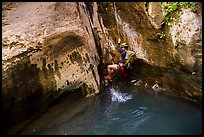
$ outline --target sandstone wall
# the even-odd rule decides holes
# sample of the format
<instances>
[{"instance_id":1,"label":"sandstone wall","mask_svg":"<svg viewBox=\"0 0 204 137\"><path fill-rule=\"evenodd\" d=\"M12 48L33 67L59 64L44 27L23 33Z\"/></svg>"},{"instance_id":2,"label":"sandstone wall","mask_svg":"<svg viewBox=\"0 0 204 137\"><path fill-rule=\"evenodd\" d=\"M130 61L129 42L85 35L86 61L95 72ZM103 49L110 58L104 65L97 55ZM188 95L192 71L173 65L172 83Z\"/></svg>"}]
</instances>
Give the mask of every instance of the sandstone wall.
<instances>
[{"instance_id":1,"label":"sandstone wall","mask_svg":"<svg viewBox=\"0 0 204 137\"><path fill-rule=\"evenodd\" d=\"M40 112L46 108L50 102L65 92L70 92L75 90L73 89L81 88L83 96L90 96L99 93L100 89L100 78L98 74L98 66L102 55L99 56L98 46L96 42L96 37L94 31L96 27L93 26L93 21L90 20L90 15L86 8L86 4L82 2L5 2L2 6L3 17L2 40L2 69L3 79L2 86L3 90L2 94L3 116L7 122L12 121L19 121L24 118L29 114ZM97 17L94 17L94 21L95 25L99 21Z\"/></svg>"}]
</instances>

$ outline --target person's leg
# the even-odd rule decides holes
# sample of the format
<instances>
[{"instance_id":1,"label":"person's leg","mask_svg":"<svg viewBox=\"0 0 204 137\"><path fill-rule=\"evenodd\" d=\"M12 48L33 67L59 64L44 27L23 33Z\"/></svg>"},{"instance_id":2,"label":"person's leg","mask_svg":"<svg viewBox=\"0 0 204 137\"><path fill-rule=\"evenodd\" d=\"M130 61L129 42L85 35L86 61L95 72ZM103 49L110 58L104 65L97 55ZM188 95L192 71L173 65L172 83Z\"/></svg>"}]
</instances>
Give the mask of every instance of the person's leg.
<instances>
[{"instance_id":1,"label":"person's leg","mask_svg":"<svg viewBox=\"0 0 204 137\"><path fill-rule=\"evenodd\" d=\"M114 65L108 65L107 67L108 75L111 75L113 73L115 72L113 71L118 69L118 65L116 64L112 64Z\"/></svg>"},{"instance_id":2,"label":"person's leg","mask_svg":"<svg viewBox=\"0 0 204 137\"><path fill-rule=\"evenodd\" d=\"M108 65L107 67L107 71L108 75L106 76L105 77L106 80L111 81L112 81L111 75L115 72L113 71L118 69L118 65L116 64L112 64L114 65Z\"/></svg>"}]
</instances>

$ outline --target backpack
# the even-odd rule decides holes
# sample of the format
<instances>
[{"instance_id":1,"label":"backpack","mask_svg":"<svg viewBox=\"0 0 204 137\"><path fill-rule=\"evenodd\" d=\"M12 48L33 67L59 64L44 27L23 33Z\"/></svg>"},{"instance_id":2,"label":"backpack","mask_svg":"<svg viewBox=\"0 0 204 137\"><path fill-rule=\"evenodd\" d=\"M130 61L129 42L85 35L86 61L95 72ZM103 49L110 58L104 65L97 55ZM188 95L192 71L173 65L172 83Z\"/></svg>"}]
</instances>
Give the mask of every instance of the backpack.
<instances>
[{"instance_id":1,"label":"backpack","mask_svg":"<svg viewBox=\"0 0 204 137\"><path fill-rule=\"evenodd\" d=\"M124 67L125 65L128 69L130 66L134 61L136 57L136 56L135 52L128 50L126 52L126 56L125 57L126 61L124 65Z\"/></svg>"}]
</instances>

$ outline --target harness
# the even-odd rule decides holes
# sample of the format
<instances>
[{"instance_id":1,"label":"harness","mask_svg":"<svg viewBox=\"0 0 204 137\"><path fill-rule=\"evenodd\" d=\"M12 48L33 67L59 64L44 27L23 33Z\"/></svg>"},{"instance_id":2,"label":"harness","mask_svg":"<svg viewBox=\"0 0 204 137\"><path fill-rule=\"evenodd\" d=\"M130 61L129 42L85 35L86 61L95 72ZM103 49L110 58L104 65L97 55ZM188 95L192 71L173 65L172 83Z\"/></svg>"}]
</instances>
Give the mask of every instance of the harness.
<instances>
[{"instance_id":1,"label":"harness","mask_svg":"<svg viewBox=\"0 0 204 137\"><path fill-rule=\"evenodd\" d=\"M135 58L135 53L133 51L127 50L126 53L126 58L125 56L126 62L124 64L125 67L126 65L127 69L130 65L131 64L134 62Z\"/></svg>"},{"instance_id":2,"label":"harness","mask_svg":"<svg viewBox=\"0 0 204 137\"><path fill-rule=\"evenodd\" d=\"M135 59L135 53L132 51L128 50L126 51L125 60L127 60L123 63L119 63L119 68L120 72L123 76L127 77L128 75L126 71L134 61Z\"/></svg>"}]
</instances>

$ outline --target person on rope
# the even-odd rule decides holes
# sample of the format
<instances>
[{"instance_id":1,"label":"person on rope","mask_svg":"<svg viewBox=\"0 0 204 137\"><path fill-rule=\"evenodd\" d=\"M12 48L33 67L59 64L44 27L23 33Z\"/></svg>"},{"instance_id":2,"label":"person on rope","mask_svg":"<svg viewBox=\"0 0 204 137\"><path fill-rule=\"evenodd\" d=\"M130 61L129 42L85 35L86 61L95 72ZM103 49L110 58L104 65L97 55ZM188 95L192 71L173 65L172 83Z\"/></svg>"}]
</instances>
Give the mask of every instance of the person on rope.
<instances>
[{"instance_id":1,"label":"person on rope","mask_svg":"<svg viewBox=\"0 0 204 137\"><path fill-rule=\"evenodd\" d=\"M117 50L121 55L121 61L117 64L111 64L107 66L107 76L103 77L107 80L110 81L112 81L112 74L116 71L118 70L125 78L126 76L127 78L128 74L127 72L130 67L130 65L134 58L133 58L135 54L133 51L128 50L128 44L124 43L121 44L121 40L119 37L118 42Z\"/></svg>"}]
</instances>

